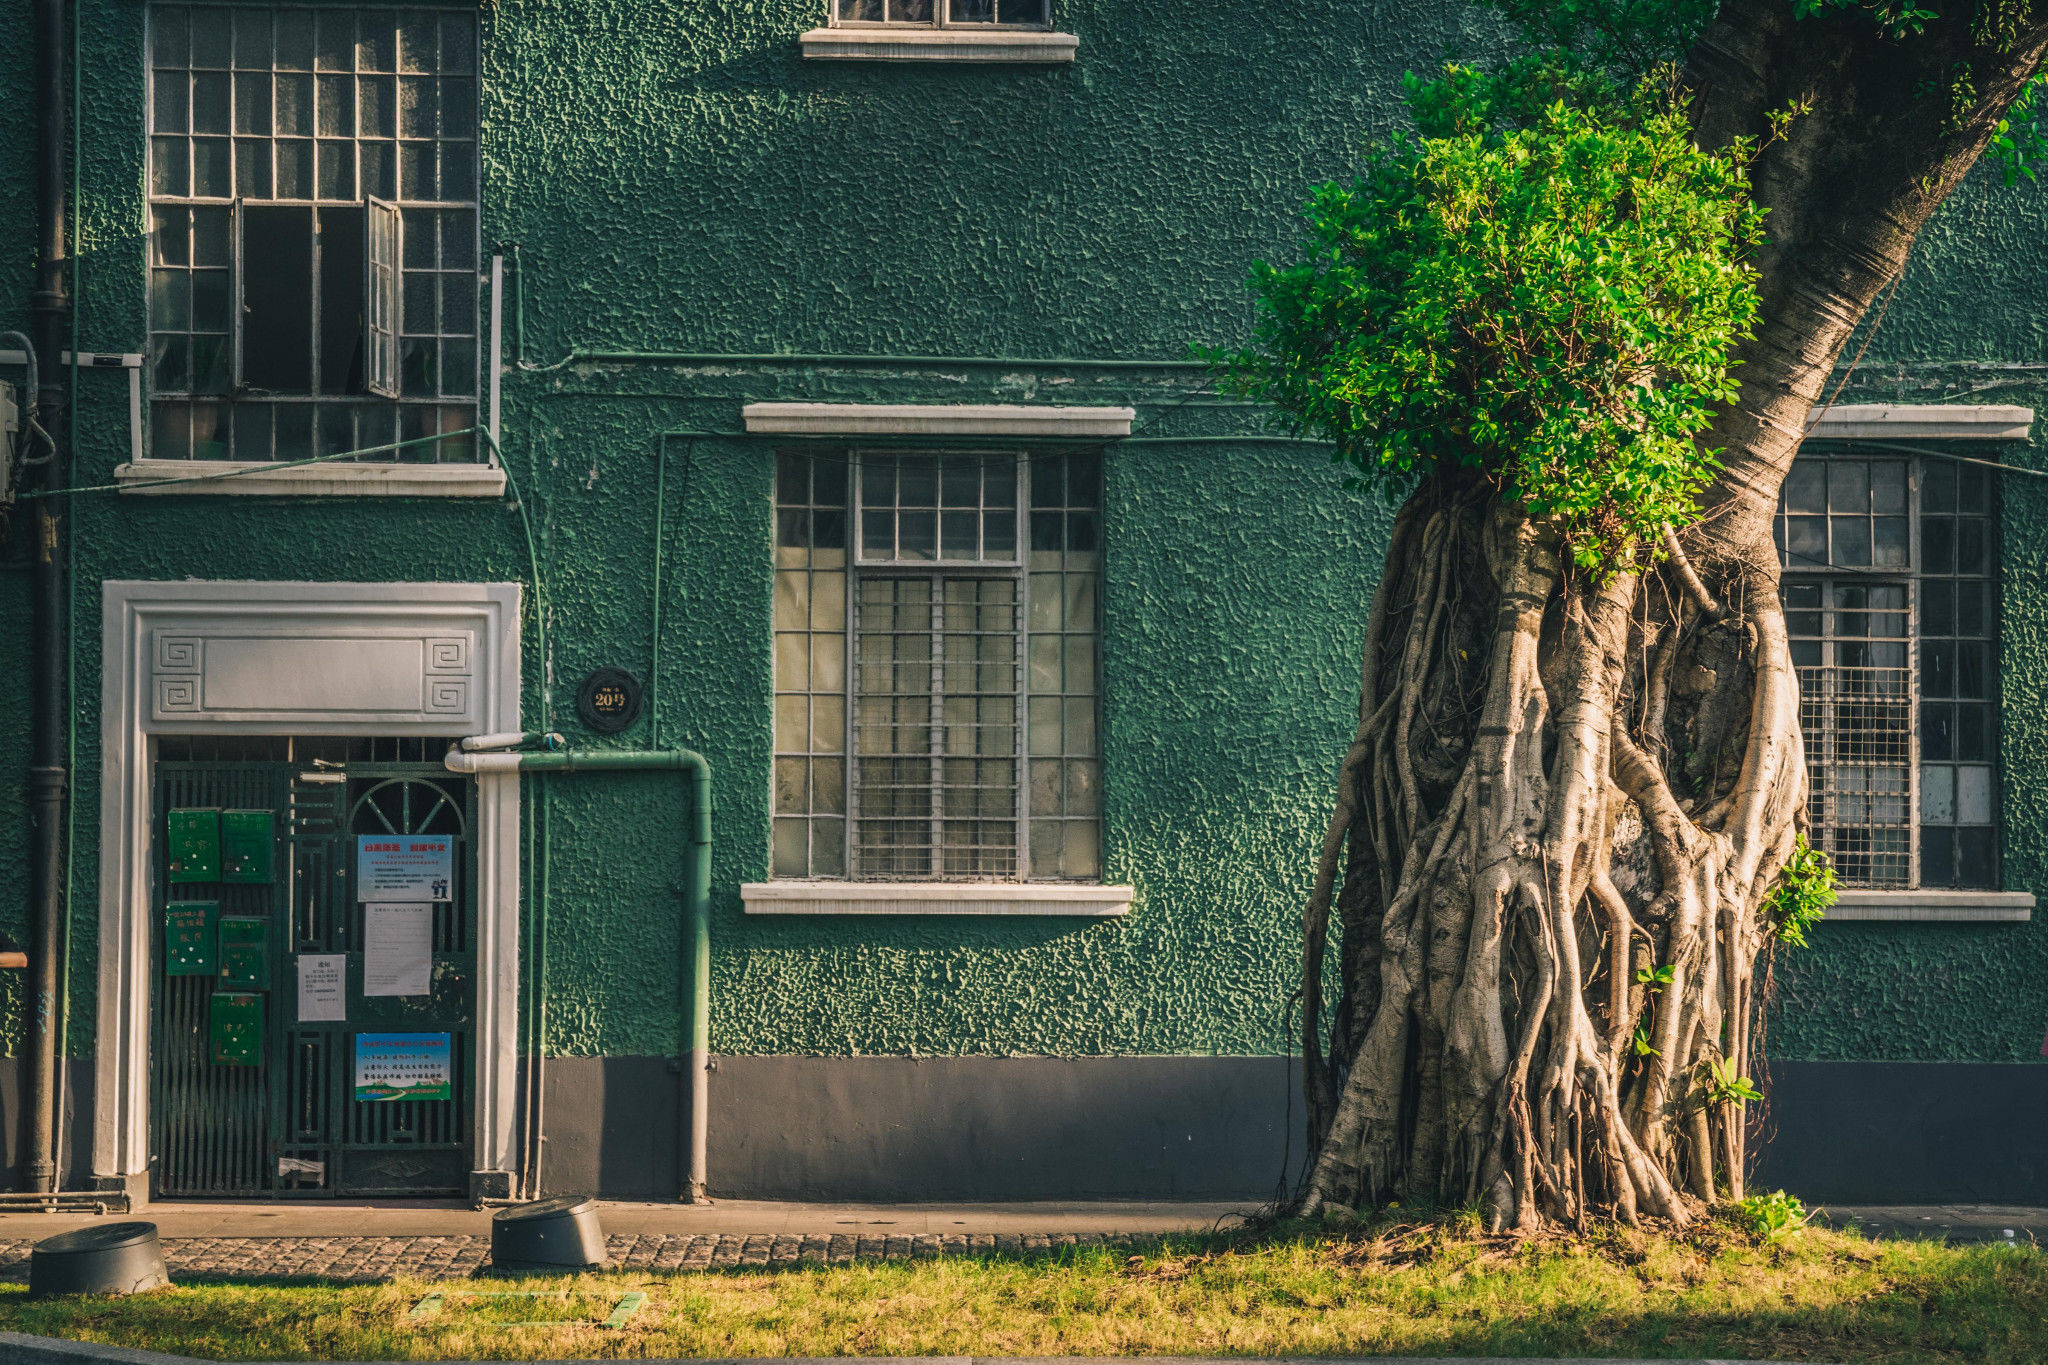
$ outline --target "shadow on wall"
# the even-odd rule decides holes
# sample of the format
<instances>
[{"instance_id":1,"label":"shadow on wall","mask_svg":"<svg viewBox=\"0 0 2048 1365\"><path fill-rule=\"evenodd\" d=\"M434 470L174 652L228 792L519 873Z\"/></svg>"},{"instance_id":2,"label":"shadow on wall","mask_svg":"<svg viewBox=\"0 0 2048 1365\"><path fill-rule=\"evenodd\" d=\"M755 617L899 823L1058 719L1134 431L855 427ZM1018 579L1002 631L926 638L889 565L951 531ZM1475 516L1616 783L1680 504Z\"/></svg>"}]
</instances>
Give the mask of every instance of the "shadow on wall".
<instances>
[{"instance_id":1,"label":"shadow on wall","mask_svg":"<svg viewBox=\"0 0 2048 1365\"><path fill-rule=\"evenodd\" d=\"M710 1189L725 1198L894 1202L1042 1200L1270 1200L1281 1180L1283 1159L1298 1168L1303 1153L1298 1066L1276 1057L841 1057L741 1056L719 1058L711 1083ZM550 1192L597 1192L614 1197L667 1199L676 1195L677 1074L668 1058L570 1058L548 1062L546 1184Z\"/></svg>"},{"instance_id":2,"label":"shadow on wall","mask_svg":"<svg viewBox=\"0 0 2048 1365\"><path fill-rule=\"evenodd\" d=\"M1810 1203L1976 1203L2048 1205L2048 1064L1775 1061L1770 1064L1760 1154L1751 1188L1783 1188Z\"/></svg>"}]
</instances>

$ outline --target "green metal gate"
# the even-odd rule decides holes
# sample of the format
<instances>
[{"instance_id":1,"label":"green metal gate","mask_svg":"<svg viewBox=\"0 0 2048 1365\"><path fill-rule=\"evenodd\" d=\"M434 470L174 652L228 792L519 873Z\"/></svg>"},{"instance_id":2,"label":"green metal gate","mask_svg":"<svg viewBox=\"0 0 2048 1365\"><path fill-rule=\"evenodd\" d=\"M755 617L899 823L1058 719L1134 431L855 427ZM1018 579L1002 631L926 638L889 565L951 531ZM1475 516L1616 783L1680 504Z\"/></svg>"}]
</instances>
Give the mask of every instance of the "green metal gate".
<instances>
[{"instance_id":1,"label":"green metal gate","mask_svg":"<svg viewBox=\"0 0 2048 1365\"><path fill-rule=\"evenodd\" d=\"M241 742L162 741L153 784L154 1031L152 1065L153 1192L160 1197L393 1195L461 1195L471 1168L476 960L474 783L426 759L422 741L279 739ZM426 994L365 994L365 907L357 883L360 836L418 836L452 845L452 882L431 906L431 953ZM362 1098L390 1088L358 1085L358 1055L405 1056L423 1046L446 1074L421 1097ZM301 968L336 967L329 990L302 997Z\"/></svg>"}]
</instances>

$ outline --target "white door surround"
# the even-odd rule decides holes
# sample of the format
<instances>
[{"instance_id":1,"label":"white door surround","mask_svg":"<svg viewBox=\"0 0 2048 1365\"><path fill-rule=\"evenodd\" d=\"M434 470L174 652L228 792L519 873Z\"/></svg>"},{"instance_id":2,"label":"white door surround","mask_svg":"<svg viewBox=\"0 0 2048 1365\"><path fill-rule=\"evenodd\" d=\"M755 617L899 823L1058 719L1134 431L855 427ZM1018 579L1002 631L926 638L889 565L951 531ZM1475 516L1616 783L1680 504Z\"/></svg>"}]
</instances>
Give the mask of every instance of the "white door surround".
<instances>
[{"instance_id":1,"label":"white door surround","mask_svg":"<svg viewBox=\"0 0 2048 1365\"><path fill-rule=\"evenodd\" d=\"M96 1183L146 1192L150 1151L148 1115L151 976L150 800L155 736L170 734L374 736L456 736L521 729L520 586L512 583L104 582L98 998L92 1169ZM478 959L473 1184L493 1185L514 1169L519 903L519 776L513 773L478 777Z\"/></svg>"}]
</instances>

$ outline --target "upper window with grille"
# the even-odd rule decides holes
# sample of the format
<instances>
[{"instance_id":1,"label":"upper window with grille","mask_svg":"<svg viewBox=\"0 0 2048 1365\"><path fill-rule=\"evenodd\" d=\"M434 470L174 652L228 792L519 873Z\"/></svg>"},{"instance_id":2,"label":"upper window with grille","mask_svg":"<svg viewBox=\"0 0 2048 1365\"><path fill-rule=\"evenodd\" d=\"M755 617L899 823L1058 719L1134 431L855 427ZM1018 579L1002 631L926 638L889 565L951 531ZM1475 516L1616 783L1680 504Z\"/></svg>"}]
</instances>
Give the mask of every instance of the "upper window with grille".
<instances>
[{"instance_id":1,"label":"upper window with grille","mask_svg":"<svg viewBox=\"0 0 2048 1365\"><path fill-rule=\"evenodd\" d=\"M1049 0L833 0L833 23L838 26L907 26L978 29L1017 28L1042 30L1050 27Z\"/></svg>"},{"instance_id":2,"label":"upper window with grille","mask_svg":"<svg viewBox=\"0 0 2048 1365\"><path fill-rule=\"evenodd\" d=\"M946 452L835 449L780 454L777 468L773 875L779 878L1095 881L1101 879L1099 713L1100 456L1094 453Z\"/></svg>"},{"instance_id":3,"label":"upper window with grille","mask_svg":"<svg viewBox=\"0 0 2048 1365\"><path fill-rule=\"evenodd\" d=\"M1831 856L1844 885L1863 888L1995 888L1999 887L1996 488L1984 467L1934 457L1808 452L1796 459L1781 493L1776 526L1792 652L1799 679L1814 842Z\"/></svg>"},{"instance_id":4,"label":"upper window with grille","mask_svg":"<svg viewBox=\"0 0 2048 1365\"><path fill-rule=\"evenodd\" d=\"M477 15L473 10L155 3L149 7L149 373L152 395L151 453L156 457L264 461L359 453L363 459L423 461L477 459L479 260L477 237Z\"/></svg>"}]
</instances>

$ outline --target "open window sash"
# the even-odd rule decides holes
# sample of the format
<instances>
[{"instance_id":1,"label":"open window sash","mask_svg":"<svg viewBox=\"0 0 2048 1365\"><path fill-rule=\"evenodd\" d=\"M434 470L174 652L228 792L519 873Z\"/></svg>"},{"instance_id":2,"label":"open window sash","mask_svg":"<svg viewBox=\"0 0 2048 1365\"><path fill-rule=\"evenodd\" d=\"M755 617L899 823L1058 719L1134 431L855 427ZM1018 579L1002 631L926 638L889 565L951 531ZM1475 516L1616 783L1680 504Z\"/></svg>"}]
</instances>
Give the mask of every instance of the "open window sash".
<instances>
[{"instance_id":1,"label":"open window sash","mask_svg":"<svg viewBox=\"0 0 2048 1365\"><path fill-rule=\"evenodd\" d=\"M397 205L371 197L366 204L365 222L364 383L366 393L396 399L400 391L400 357L399 334L401 270L402 218Z\"/></svg>"},{"instance_id":2,"label":"open window sash","mask_svg":"<svg viewBox=\"0 0 2048 1365\"><path fill-rule=\"evenodd\" d=\"M244 263L247 258L247 250L243 240L244 200L237 198L228 206L229 276L228 346L230 371L229 388L231 393L239 393L245 388L244 367L245 312L248 305L244 277Z\"/></svg>"}]
</instances>

